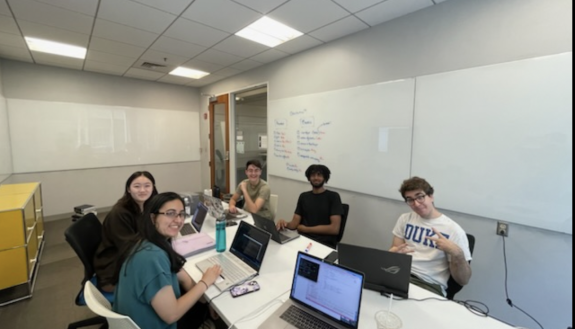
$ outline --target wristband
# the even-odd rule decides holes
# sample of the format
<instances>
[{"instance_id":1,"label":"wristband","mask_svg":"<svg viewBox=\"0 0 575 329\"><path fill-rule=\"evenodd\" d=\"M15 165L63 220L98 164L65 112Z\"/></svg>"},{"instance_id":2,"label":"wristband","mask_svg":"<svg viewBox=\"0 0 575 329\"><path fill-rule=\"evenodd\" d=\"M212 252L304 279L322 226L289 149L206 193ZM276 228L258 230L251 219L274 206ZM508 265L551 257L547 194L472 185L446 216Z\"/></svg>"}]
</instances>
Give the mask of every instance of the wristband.
<instances>
[{"instance_id":1,"label":"wristband","mask_svg":"<svg viewBox=\"0 0 575 329\"><path fill-rule=\"evenodd\" d=\"M203 280L199 280L198 283L200 283L200 282L204 284L206 286L206 290L210 289L209 288L208 284L204 281Z\"/></svg>"}]
</instances>

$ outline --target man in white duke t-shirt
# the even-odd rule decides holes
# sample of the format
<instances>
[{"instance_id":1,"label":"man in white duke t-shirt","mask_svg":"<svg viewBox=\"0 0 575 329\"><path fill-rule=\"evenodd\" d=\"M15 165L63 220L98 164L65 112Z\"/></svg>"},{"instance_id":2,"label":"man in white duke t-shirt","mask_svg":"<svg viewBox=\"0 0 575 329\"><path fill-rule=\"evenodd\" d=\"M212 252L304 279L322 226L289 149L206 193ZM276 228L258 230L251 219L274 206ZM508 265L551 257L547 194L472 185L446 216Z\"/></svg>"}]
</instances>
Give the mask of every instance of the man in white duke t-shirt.
<instances>
[{"instance_id":1,"label":"man in white duke t-shirt","mask_svg":"<svg viewBox=\"0 0 575 329\"><path fill-rule=\"evenodd\" d=\"M413 212L402 214L399 218L393 230L394 237L390 252L407 253L412 254L412 273L411 282L423 288L444 296L450 274L462 286L468 283L471 276L471 269L469 263L471 256L467 238L465 232L457 223L437 210L434 205L434 189L424 178L413 177L403 181L399 191L407 204L411 207Z\"/></svg>"}]
</instances>

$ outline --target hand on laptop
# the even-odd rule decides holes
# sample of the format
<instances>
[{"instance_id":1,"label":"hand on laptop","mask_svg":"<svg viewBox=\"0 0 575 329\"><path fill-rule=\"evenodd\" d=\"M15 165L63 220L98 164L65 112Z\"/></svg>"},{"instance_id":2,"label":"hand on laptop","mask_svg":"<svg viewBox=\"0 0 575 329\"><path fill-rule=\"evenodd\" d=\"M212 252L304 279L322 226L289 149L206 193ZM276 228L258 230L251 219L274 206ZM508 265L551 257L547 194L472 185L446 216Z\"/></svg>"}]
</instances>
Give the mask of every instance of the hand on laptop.
<instances>
[{"instance_id":1,"label":"hand on laptop","mask_svg":"<svg viewBox=\"0 0 575 329\"><path fill-rule=\"evenodd\" d=\"M232 213L236 213L238 211L236 206L234 205L230 205L228 209L229 212Z\"/></svg>"},{"instance_id":2,"label":"hand on laptop","mask_svg":"<svg viewBox=\"0 0 575 329\"><path fill-rule=\"evenodd\" d=\"M206 271L202 277L201 281L203 281L209 286L213 285L218 278L222 273L222 268L218 265L214 265L206 270Z\"/></svg>"},{"instance_id":3,"label":"hand on laptop","mask_svg":"<svg viewBox=\"0 0 575 329\"><path fill-rule=\"evenodd\" d=\"M287 222L285 220L281 219L277 222L276 227L279 230L277 231L282 230L283 230L287 228Z\"/></svg>"},{"instance_id":4,"label":"hand on laptop","mask_svg":"<svg viewBox=\"0 0 575 329\"><path fill-rule=\"evenodd\" d=\"M413 249L409 247L407 243L404 243L397 246L394 246L389 249L389 251L394 252L406 254L407 253L411 253L414 251Z\"/></svg>"}]
</instances>

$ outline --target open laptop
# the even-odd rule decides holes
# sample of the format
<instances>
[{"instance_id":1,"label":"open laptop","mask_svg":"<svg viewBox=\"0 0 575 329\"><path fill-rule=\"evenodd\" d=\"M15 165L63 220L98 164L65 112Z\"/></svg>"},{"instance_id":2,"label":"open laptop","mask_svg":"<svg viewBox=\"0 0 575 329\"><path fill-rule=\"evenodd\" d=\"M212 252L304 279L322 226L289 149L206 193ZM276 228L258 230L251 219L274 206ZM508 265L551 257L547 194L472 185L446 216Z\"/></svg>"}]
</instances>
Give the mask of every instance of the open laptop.
<instances>
[{"instance_id":1,"label":"open laptop","mask_svg":"<svg viewBox=\"0 0 575 329\"><path fill-rule=\"evenodd\" d=\"M240 219L248 217L247 214L239 211L235 213L231 213L226 209L224 207L221 199L215 197L204 195L204 203L209 207L210 213L213 217L218 218L219 214L225 214L225 220L233 220Z\"/></svg>"},{"instance_id":2,"label":"open laptop","mask_svg":"<svg viewBox=\"0 0 575 329\"><path fill-rule=\"evenodd\" d=\"M366 279L365 288L405 298L408 298L408 293L410 280L412 259L411 255L370 248L351 245L343 243L339 243L338 248L338 263L344 266L352 268L365 273Z\"/></svg>"},{"instance_id":3,"label":"open laptop","mask_svg":"<svg viewBox=\"0 0 575 329\"><path fill-rule=\"evenodd\" d=\"M185 223L179 233L183 236L198 233L200 232L208 212L208 208L201 202L199 202L196 208L193 217L192 215L191 223Z\"/></svg>"},{"instance_id":4,"label":"open laptop","mask_svg":"<svg viewBox=\"0 0 575 329\"><path fill-rule=\"evenodd\" d=\"M269 233L244 221L241 220L229 250L199 262L195 265L204 273L210 267L218 263L223 269L221 276L223 280L216 281L215 285L220 291L224 291L257 275L260 269L271 237Z\"/></svg>"},{"instance_id":5,"label":"open laptop","mask_svg":"<svg viewBox=\"0 0 575 329\"><path fill-rule=\"evenodd\" d=\"M252 214L252 217L256 226L270 233L272 240L278 243L283 244L299 237L299 233L295 230L287 230L287 229L279 231L277 229L274 221L270 219L260 216L256 214Z\"/></svg>"},{"instance_id":6,"label":"open laptop","mask_svg":"<svg viewBox=\"0 0 575 329\"><path fill-rule=\"evenodd\" d=\"M358 271L335 264L324 262L319 258L299 251L297 257L289 300L285 303L263 323L258 328L262 329L275 328L293 328L308 329L323 328L326 323L337 329L358 328L360 309L364 279L364 275Z\"/></svg>"}]
</instances>

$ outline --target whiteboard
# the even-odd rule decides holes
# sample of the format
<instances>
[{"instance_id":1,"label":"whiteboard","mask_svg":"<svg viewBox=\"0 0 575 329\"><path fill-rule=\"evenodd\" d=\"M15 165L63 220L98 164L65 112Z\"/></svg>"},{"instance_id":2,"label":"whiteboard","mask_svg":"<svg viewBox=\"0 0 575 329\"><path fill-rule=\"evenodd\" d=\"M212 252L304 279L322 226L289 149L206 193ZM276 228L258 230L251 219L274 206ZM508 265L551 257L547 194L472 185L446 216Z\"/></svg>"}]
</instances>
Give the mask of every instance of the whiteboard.
<instances>
[{"instance_id":1,"label":"whiteboard","mask_svg":"<svg viewBox=\"0 0 575 329\"><path fill-rule=\"evenodd\" d=\"M270 132L268 142L268 173L283 177L306 182L305 171L310 164L324 164L332 171L328 186L400 200L398 189L403 179L409 176L415 79L403 80L274 100L269 102L268 113L268 128Z\"/></svg>"},{"instance_id":2,"label":"whiteboard","mask_svg":"<svg viewBox=\"0 0 575 329\"><path fill-rule=\"evenodd\" d=\"M426 178L435 186L436 207L572 234L572 53L561 54L426 76L416 78L416 90L412 166L412 174Z\"/></svg>"},{"instance_id":3,"label":"whiteboard","mask_svg":"<svg viewBox=\"0 0 575 329\"><path fill-rule=\"evenodd\" d=\"M88 104L16 99L7 99L14 174L21 173L108 167L193 161L200 161L199 116L198 112Z\"/></svg>"}]
</instances>

